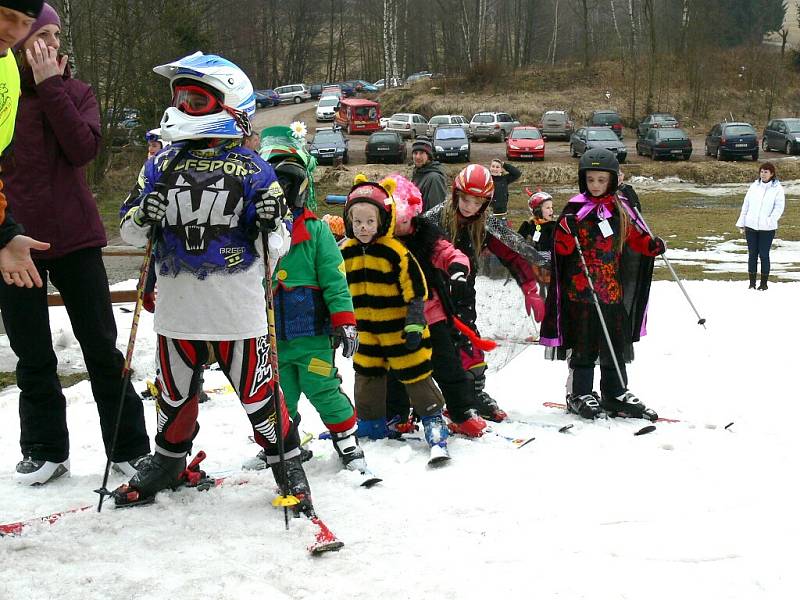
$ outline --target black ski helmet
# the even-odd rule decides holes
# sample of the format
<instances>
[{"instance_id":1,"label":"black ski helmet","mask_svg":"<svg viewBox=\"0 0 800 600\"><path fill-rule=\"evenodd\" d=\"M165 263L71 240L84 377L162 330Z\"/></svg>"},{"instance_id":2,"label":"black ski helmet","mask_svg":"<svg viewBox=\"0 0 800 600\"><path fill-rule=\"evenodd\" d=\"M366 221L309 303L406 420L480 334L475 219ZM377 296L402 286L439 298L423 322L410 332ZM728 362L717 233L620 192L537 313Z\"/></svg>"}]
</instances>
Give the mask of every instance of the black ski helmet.
<instances>
[{"instance_id":1,"label":"black ski helmet","mask_svg":"<svg viewBox=\"0 0 800 600\"><path fill-rule=\"evenodd\" d=\"M590 170L610 172L611 176L608 193L616 193L618 185L620 167L619 162L614 153L604 148L594 148L586 151L582 156L579 163L578 177L579 189L581 193L588 193L588 189L586 183L586 171Z\"/></svg>"},{"instance_id":2,"label":"black ski helmet","mask_svg":"<svg viewBox=\"0 0 800 600\"><path fill-rule=\"evenodd\" d=\"M285 159L273 165L278 182L283 190L288 206L292 208L303 208L308 198L309 190L309 186L308 173L304 167L294 160L290 159Z\"/></svg>"}]
</instances>

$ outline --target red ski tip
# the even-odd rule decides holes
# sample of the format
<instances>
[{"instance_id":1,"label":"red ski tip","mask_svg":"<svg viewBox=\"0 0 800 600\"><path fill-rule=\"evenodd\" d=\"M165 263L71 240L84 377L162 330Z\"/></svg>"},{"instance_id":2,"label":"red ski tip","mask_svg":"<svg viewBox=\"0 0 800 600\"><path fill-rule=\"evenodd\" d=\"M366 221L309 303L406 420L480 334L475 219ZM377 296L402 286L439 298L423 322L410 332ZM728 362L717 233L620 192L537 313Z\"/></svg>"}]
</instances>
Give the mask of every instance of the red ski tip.
<instances>
[{"instance_id":1,"label":"red ski tip","mask_svg":"<svg viewBox=\"0 0 800 600\"><path fill-rule=\"evenodd\" d=\"M337 551L343 547L344 543L338 540L336 537L318 517L313 517L309 520L317 526L318 530L316 534L314 543L308 547L309 552L316 555L331 551Z\"/></svg>"}]
</instances>

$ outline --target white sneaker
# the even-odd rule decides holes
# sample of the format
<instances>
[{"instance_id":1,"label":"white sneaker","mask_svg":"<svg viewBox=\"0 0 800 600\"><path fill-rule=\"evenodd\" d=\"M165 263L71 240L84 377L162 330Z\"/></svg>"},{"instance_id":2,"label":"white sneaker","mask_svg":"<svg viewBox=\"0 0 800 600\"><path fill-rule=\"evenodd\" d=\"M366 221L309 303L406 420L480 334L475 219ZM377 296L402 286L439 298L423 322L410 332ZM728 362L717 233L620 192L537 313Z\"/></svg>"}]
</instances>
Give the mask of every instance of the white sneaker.
<instances>
[{"instance_id":1,"label":"white sneaker","mask_svg":"<svg viewBox=\"0 0 800 600\"><path fill-rule=\"evenodd\" d=\"M142 467L145 463L151 459L151 455L147 454L132 459L128 461L112 462L112 470L128 478L133 477Z\"/></svg>"},{"instance_id":2,"label":"white sneaker","mask_svg":"<svg viewBox=\"0 0 800 600\"><path fill-rule=\"evenodd\" d=\"M34 459L30 457L26 457L16 465L16 471L13 477L17 483L24 485L35 486L42 485L65 475L69 478L70 474L69 472L70 466L69 459L63 462L56 462Z\"/></svg>"}]
</instances>

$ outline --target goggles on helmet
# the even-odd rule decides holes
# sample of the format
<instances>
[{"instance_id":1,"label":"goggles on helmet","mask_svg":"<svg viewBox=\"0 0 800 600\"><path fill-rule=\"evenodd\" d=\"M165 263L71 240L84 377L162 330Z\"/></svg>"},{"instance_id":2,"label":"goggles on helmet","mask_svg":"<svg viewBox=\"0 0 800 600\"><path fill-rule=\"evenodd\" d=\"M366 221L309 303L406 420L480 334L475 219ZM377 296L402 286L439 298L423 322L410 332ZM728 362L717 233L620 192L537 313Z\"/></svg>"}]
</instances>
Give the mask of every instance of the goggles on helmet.
<instances>
[{"instance_id":1,"label":"goggles on helmet","mask_svg":"<svg viewBox=\"0 0 800 600\"><path fill-rule=\"evenodd\" d=\"M172 106L183 112L191 116L202 116L218 112L224 109L223 105L215 95L203 87L197 85L187 84L175 85L172 102Z\"/></svg>"}]
</instances>

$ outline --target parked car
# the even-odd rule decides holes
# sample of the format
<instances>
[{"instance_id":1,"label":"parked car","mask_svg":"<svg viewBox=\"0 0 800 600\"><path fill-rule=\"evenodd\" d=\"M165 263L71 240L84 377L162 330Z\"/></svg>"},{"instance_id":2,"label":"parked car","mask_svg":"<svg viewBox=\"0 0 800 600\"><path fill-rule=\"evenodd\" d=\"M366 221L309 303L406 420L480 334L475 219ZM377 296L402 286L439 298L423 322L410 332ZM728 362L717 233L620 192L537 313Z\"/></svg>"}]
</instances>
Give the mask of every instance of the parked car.
<instances>
[{"instance_id":1,"label":"parked car","mask_svg":"<svg viewBox=\"0 0 800 600\"><path fill-rule=\"evenodd\" d=\"M378 87L364 80L358 79L356 80L348 80L344 82L352 86L356 92L365 93L375 93L378 91Z\"/></svg>"},{"instance_id":2,"label":"parked car","mask_svg":"<svg viewBox=\"0 0 800 600\"><path fill-rule=\"evenodd\" d=\"M521 159L531 158L532 159L544 160L545 148L545 141L541 133L537 128L528 126L520 126L513 129L506 141L506 157L508 161L514 158Z\"/></svg>"},{"instance_id":3,"label":"parked car","mask_svg":"<svg viewBox=\"0 0 800 600\"><path fill-rule=\"evenodd\" d=\"M432 75L429 71L422 71L420 72L414 73L408 76L405 83L409 85L416 83L425 79L431 79Z\"/></svg>"},{"instance_id":4,"label":"parked car","mask_svg":"<svg viewBox=\"0 0 800 600\"><path fill-rule=\"evenodd\" d=\"M396 113L390 117L385 130L388 131L395 131L405 138L414 138L427 134L428 122L422 115L409 113Z\"/></svg>"},{"instance_id":5,"label":"parked car","mask_svg":"<svg viewBox=\"0 0 800 600\"><path fill-rule=\"evenodd\" d=\"M717 123L711 129L705 139L705 155L714 156L719 160L733 157L750 156L755 162L759 156L757 133L751 124L743 122Z\"/></svg>"},{"instance_id":6,"label":"parked car","mask_svg":"<svg viewBox=\"0 0 800 600\"><path fill-rule=\"evenodd\" d=\"M316 99L320 98L323 94L323 88L328 84L322 83L314 83L309 86L309 92L312 99Z\"/></svg>"},{"instance_id":7,"label":"parked car","mask_svg":"<svg viewBox=\"0 0 800 600\"><path fill-rule=\"evenodd\" d=\"M671 157L689 160L692 152L692 143L687 133L678 127L660 128L651 127L645 136L637 139L636 144L636 150L638 155L645 155L650 156L654 161L658 158L667 158Z\"/></svg>"},{"instance_id":8,"label":"parked car","mask_svg":"<svg viewBox=\"0 0 800 600\"><path fill-rule=\"evenodd\" d=\"M391 83L390 87L401 87L404 83L404 79L395 77L390 79ZM381 90L385 89L385 80L386 79L382 78L372 84L377 88Z\"/></svg>"},{"instance_id":9,"label":"parked car","mask_svg":"<svg viewBox=\"0 0 800 600\"><path fill-rule=\"evenodd\" d=\"M290 85L280 86L275 88L275 92L279 95L282 103L287 103L292 102L296 104L309 100L311 96L309 89L303 84L292 84Z\"/></svg>"},{"instance_id":10,"label":"parked car","mask_svg":"<svg viewBox=\"0 0 800 600\"><path fill-rule=\"evenodd\" d=\"M595 110L591 115L587 121L587 126L593 127L597 127L601 126L606 127L610 127L621 141L623 138L623 124L620 116L615 110Z\"/></svg>"},{"instance_id":11,"label":"parked car","mask_svg":"<svg viewBox=\"0 0 800 600\"><path fill-rule=\"evenodd\" d=\"M379 103L367 99L355 98L345 98L340 101L335 117L336 126L346 129L348 135L355 133L368 133L380 130L380 118L381 116Z\"/></svg>"},{"instance_id":12,"label":"parked car","mask_svg":"<svg viewBox=\"0 0 800 600\"><path fill-rule=\"evenodd\" d=\"M432 141L434 148L434 158L442 162L452 161L455 162L469 162L470 158L470 142L464 129L459 126L444 126L436 127Z\"/></svg>"},{"instance_id":13,"label":"parked car","mask_svg":"<svg viewBox=\"0 0 800 600\"><path fill-rule=\"evenodd\" d=\"M574 124L566 111L560 110L551 110L544 113L538 127L541 134L547 139L552 139L559 138L569 140L574 131Z\"/></svg>"},{"instance_id":14,"label":"parked car","mask_svg":"<svg viewBox=\"0 0 800 600\"><path fill-rule=\"evenodd\" d=\"M367 163L385 162L390 163L405 163L407 159L407 148L404 140L399 133L391 131L380 131L371 134L367 142L365 149Z\"/></svg>"},{"instance_id":15,"label":"parked car","mask_svg":"<svg viewBox=\"0 0 800 600\"><path fill-rule=\"evenodd\" d=\"M337 158L341 158L342 162L346 165L349 161L348 146L348 141L339 129L326 127L317 129L311 141L308 146L309 152L316 158L318 163L322 164L327 163L333 164Z\"/></svg>"},{"instance_id":16,"label":"parked car","mask_svg":"<svg viewBox=\"0 0 800 600\"><path fill-rule=\"evenodd\" d=\"M637 137L645 137L651 128L674 128L679 127L678 120L672 115L668 113L657 112L646 116L640 122L637 127Z\"/></svg>"},{"instance_id":17,"label":"parked car","mask_svg":"<svg viewBox=\"0 0 800 600\"><path fill-rule=\"evenodd\" d=\"M256 108L261 108L278 105L281 101L280 96L273 90L267 89L265 90L255 90L254 92Z\"/></svg>"},{"instance_id":18,"label":"parked car","mask_svg":"<svg viewBox=\"0 0 800 600\"><path fill-rule=\"evenodd\" d=\"M341 99L344 95L340 86L336 84L325 84L322 89L321 96L327 96L331 95L339 97Z\"/></svg>"},{"instance_id":19,"label":"parked car","mask_svg":"<svg viewBox=\"0 0 800 600\"><path fill-rule=\"evenodd\" d=\"M481 139L496 139L500 141L504 141L514 127L520 126L520 122L514 119L508 113L492 112L482 112L473 115L469 125L469 132L473 140L477 141Z\"/></svg>"},{"instance_id":20,"label":"parked car","mask_svg":"<svg viewBox=\"0 0 800 600\"><path fill-rule=\"evenodd\" d=\"M340 104L340 100L338 96L332 95L325 96L322 96L316 106L315 116L317 121L333 121Z\"/></svg>"},{"instance_id":21,"label":"parked car","mask_svg":"<svg viewBox=\"0 0 800 600\"><path fill-rule=\"evenodd\" d=\"M427 136L432 137L437 127L444 125L456 125L468 132L469 128L469 122L461 115L434 115L428 122Z\"/></svg>"},{"instance_id":22,"label":"parked car","mask_svg":"<svg viewBox=\"0 0 800 600\"><path fill-rule=\"evenodd\" d=\"M354 95L356 90L353 86L345 81L335 83L341 88L342 94L346 97L350 97Z\"/></svg>"},{"instance_id":23,"label":"parked car","mask_svg":"<svg viewBox=\"0 0 800 600\"><path fill-rule=\"evenodd\" d=\"M619 163L624 163L627 156L627 148L610 127L593 126L580 128L571 136L570 143L570 152L573 157L579 157L589 149L598 148L605 148L616 154Z\"/></svg>"},{"instance_id":24,"label":"parked car","mask_svg":"<svg viewBox=\"0 0 800 600\"><path fill-rule=\"evenodd\" d=\"M796 118L784 118L780 119L773 119L767 125L763 133L762 140L762 149L765 151L776 149L784 152L788 155L794 154L800 151L800 119Z\"/></svg>"}]
</instances>

